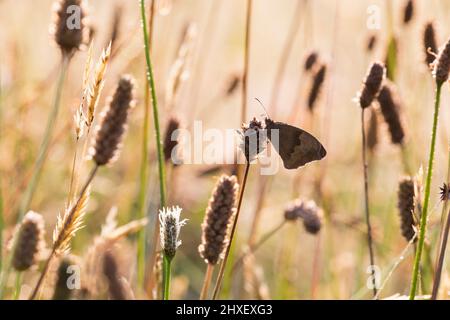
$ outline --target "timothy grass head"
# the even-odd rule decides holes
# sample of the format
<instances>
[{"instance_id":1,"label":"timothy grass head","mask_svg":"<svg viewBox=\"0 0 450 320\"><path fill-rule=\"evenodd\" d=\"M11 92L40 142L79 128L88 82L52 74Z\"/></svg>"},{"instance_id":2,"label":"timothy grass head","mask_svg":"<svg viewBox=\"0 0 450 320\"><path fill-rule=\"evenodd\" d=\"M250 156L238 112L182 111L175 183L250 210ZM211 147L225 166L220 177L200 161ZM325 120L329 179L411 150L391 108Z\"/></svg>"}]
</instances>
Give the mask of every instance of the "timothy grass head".
<instances>
[{"instance_id":1,"label":"timothy grass head","mask_svg":"<svg viewBox=\"0 0 450 320\"><path fill-rule=\"evenodd\" d=\"M236 201L239 187L235 176L222 175L217 182L210 199L208 205L202 226L202 242L199 248L200 255L206 262L213 265L217 263L222 256L225 249L229 241L228 237L229 227L231 226L232 220L236 212Z\"/></svg>"},{"instance_id":2,"label":"timothy grass head","mask_svg":"<svg viewBox=\"0 0 450 320\"><path fill-rule=\"evenodd\" d=\"M15 270L20 271L25 271L35 264L44 244L43 240L44 232L44 219L40 214L32 211L29 211L24 217L17 231L18 232L17 241L13 254L13 259L12 264Z\"/></svg>"}]
</instances>

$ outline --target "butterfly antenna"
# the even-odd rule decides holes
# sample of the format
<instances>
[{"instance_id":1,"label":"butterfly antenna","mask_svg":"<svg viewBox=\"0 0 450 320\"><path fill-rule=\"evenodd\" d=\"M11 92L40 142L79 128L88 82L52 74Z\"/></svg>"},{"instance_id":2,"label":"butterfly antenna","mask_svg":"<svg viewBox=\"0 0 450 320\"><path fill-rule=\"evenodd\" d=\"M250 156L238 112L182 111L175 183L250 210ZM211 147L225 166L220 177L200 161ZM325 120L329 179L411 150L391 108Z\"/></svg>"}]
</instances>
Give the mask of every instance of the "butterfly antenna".
<instances>
[{"instance_id":1,"label":"butterfly antenna","mask_svg":"<svg viewBox=\"0 0 450 320\"><path fill-rule=\"evenodd\" d=\"M255 99L260 105L262 107L267 118L269 118L267 111L267 110L263 104L259 99L255 97Z\"/></svg>"}]
</instances>

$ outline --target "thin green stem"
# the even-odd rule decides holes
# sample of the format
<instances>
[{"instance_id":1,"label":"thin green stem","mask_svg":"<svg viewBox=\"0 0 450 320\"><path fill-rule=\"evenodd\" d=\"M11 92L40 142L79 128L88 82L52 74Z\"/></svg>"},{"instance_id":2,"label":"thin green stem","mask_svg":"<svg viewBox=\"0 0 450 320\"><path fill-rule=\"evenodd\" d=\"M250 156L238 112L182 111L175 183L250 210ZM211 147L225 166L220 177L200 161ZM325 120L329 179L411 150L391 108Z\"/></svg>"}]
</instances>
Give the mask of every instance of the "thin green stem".
<instances>
[{"instance_id":1,"label":"thin green stem","mask_svg":"<svg viewBox=\"0 0 450 320\"><path fill-rule=\"evenodd\" d=\"M149 43L149 37L147 28L145 8L144 0L140 0L140 4L144 44L147 72L147 82L150 87L152 102L153 117L155 130L155 134L158 162L160 197L160 206L164 207L166 204L165 172L163 148L161 138L158 107L153 72L151 61ZM157 218L154 231L156 234L159 227ZM153 265L151 265L149 270L153 270ZM156 244L158 241L157 236L155 236ZM153 259L153 264L155 263L156 259ZM155 252L152 252L151 255L155 255Z\"/></svg>"},{"instance_id":2,"label":"thin green stem","mask_svg":"<svg viewBox=\"0 0 450 320\"><path fill-rule=\"evenodd\" d=\"M150 87L152 102L153 116L155 131L156 143L158 159L158 163L160 192L160 197L161 207L165 207L166 203L165 176L163 148L161 138L159 120L159 116L156 92L153 73L149 49L149 40L147 27L146 20L145 7L144 0L140 0L142 23L144 42L145 55L147 67L147 79Z\"/></svg>"},{"instance_id":3,"label":"thin green stem","mask_svg":"<svg viewBox=\"0 0 450 320\"><path fill-rule=\"evenodd\" d=\"M17 300L20 296L21 289L21 285L23 277L23 273L19 271L16 272L15 285L15 289L14 293L13 300Z\"/></svg>"},{"instance_id":4,"label":"thin green stem","mask_svg":"<svg viewBox=\"0 0 450 320\"><path fill-rule=\"evenodd\" d=\"M169 300L170 290L171 267L171 263L172 259L170 258L165 254L163 256L163 299L165 300Z\"/></svg>"},{"instance_id":5,"label":"thin green stem","mask_svg":"<svg viewBox=\"0 0 450 320\"><path fill-rule=\"evenodd\" d=\"M439 112L442 83L439 84L437 84L433 119L432 136L430 147L430 149L426 181L425 185L425 189L423 209L420 222L419 238L418 243L414 264L412 276L411 287L409 296L410 300L414 300L416 294L418 281L421 258L422 253L425 241L425 237L428 215L428 209L429 205L430 195L435 149Z\"/></svg>"},{"instance_id":6,"label":"thin green stem","mask_svg":"<svg viewBox=\"0 0 450 320\"><path fill-rule=\"evenodd\" d=\"M149 142L149 113L150 115L149 107L150 93L148 83L145 88L143 128L142 136L140 176L138 204L139 218L143 218L146 216L147 202L148 178L148 156L149 148L148 150ZM145 275L145 263L146 259L145 255L146 249L146 228L142 228L139 232L138 237L137 266L137 281L139 285L144 283ZM153 29L154 14L155 8L155 0L152 0L150 10L150 17L149 24L150 28L149 37L149 50L151 50ZM142 20L143 24L147 23L146 20Z\"/></svg>"},{"instance_id":7,"label":"thin green stem","mask_svg":"<svg viewBox=\"0 0 450 320\"><path fill-rule=\"evenodd\" d=\"M63 55L61 67L56 89L56 93L54 99L52 108L48 118L43 140L39 150L38 156L34 168L32 176L25 191L25 195L21 203L19 214L17 221L20 221L24 215L30 204L37 187L48 152L48 150L53 134L57 117L59 112L63 86L70 59L69 55Z\"/></svg>"}]
</instances>

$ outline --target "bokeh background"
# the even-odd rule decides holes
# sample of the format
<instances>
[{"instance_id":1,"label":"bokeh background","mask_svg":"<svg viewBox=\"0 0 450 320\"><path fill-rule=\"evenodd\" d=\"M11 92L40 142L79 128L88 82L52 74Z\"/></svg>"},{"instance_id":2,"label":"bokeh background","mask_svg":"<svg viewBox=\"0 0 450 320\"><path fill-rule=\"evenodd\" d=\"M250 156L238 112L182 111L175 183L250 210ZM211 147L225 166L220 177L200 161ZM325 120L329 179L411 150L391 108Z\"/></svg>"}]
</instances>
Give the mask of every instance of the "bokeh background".
<instances>
[{"instance_id":1,"label":"bokeh background","mask_svg":"<svg viewBox=\"0 0 450 320\"><path fill-rule=\"evenodd\" d=\"M402 100L410 162L415 173L427 161L433 111L434 81L424 61L423 33L425 22L434 21L440 47L450 36L449 1L416 0L413 20L407 25L402 24L405 1L297 0L253 0L248 85L248 119L262 117L264 111L254 98L260 99L275 120L286 121L309 130L322 141L328 152L326 159L295 171L281 170L271 179L264 196L256 239L282 222L285 204L296 197L315 200L323 209L324 218L322 229L318 235L307 234L301 223L289 223L261 246L246 267L226 279L223 298L318 299L357 299L371 297L366 285L368 260L363 209L363 175L361 159L360 109L354 101L370 62L384 61L390 35L396 36L398 61L395 82ZM170 115L176 115L186 128L191 128L193 120L202 120L204 128L240 128L241 86L229 96L225 92L231 78L242 73L246 4L239 0L158 0L153 33L152 56L163 129ZM0 5L1 80L0 121L0 169L4 219L7 225L5 239L9 239L22 192L33 167L54 93L60 53L49 34L52 0L1 0ZM83 256L100 229L110 208L117 207L119 224L136 219L145 88L145 63L138 1L93 0L89 2L95 61L109 41L114 14L120 5L119 51L110 61L99 106L103 107L119 76L126 72L138 79L137 104L131 116L128 133L119 160L110 168L102 169L93 184L85 228L78 233L73 245L73 254ZM403 175L400 149L391 144L385 124L379 116L379 142L375 151L370 153L370 202L374 231L376 260L384 280L394 264L398 264L382 291L381 297L408 293L414 251L409 247L402 261L398 259L408 243L401 237L397 207L397 182ZM206 266L198 254L204 210L217 177L229 168L221 168L209 175L199 175L211 165L182 165L169 170L169 202L183 207L182 216L190 220L181 233L182 244L174 261L173 298L198 298ZM74 146L73 116L81 96L83 70L87 52L83 50L74 56L63 92L63 102L47 163L31 208L45 216L48 244L58 214L63 211L68 190ZM434 244L440 220L439 188L447 174L450 117L448 85L443 91L432 194L429 241ZM255 211L259 204L261 178L256 164L251 170L232 253L236 258L246 247ZM167 85L183 31L188 23L195 25L196 31L187 58L184 77L172 107L167 104ZM309 115L306 106L307 95L313 77L303 71L304 58L313 50L317 51L328 72L313 117ZM153 134L150 141L148 212L148 238L151 242L158 201L158 176ZM132 284L136 274L136 238L130 237L119 244L124 271ZM380 29L370 30L367 25L369 8L379 9ZM283 53L294 16L298 23L287 60ZM24 292L36 279L37 272L25 276ZM372 34L378 39L372 52L367 50L367 41ZM280 82L275 82L281 60L286 63ZM146 298L145 293L136 289L138 298ZM290 116L293 109L299 114L294 120ZM445 273L443 286L449 286ZM273 105L274 91L278 98Z\"/></svg>"}]
</instances>

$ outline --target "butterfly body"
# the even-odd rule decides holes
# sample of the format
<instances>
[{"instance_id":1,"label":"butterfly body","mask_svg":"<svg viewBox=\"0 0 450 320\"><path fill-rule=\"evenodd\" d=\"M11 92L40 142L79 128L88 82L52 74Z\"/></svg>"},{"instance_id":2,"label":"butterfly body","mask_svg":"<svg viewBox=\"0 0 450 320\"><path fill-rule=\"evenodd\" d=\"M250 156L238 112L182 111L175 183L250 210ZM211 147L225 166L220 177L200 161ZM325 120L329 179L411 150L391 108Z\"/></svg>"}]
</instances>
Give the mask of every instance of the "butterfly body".
<instances>
[{"instance_id":1,"label":"butterfly body","mask_svg":"<svg viewBox=\"0 0 450 320\"><path fill-rule=\"evenodd\" d=\"M265 122L267 131L267 135L272 144L281 157L285 168L288 169L296 169L312 161L320 160L326 156L327 152L321 143L313 136L307 132L297 127L280 122L276 122L266 117ZM273 134L272 130L278 130L278 142L274 143L272 135Z\"/></svg>"}]
</instances>

